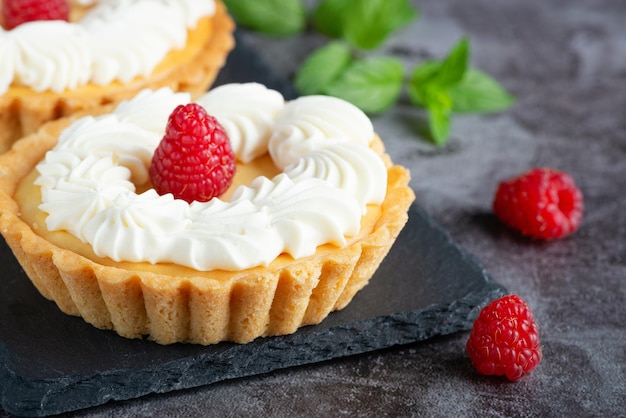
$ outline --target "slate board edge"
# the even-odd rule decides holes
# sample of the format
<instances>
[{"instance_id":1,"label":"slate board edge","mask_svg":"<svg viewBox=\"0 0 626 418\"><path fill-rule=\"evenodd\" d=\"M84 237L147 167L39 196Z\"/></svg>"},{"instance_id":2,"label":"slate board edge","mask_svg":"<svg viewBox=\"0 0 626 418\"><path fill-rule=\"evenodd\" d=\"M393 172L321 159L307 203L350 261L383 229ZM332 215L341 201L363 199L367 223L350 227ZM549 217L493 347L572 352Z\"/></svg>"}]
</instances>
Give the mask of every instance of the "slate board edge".
<instances>
[{"instance_id":1,"label":"slate board edge","mask_svg":"<svg viewBox=\"0 0 626 418\"><path fill-rule=\"evenodd\" d=\"M127 385L128 379L126 370L113 370L94 376L70 376L60 379L26 381L7 367L2 368L0 378L3 382L2 404L6 411L23 416L45 416L78 410L104 404L108 402L132 399L151 394L203 386L221 381L261 374L294 366L300 366L420 341L469 329L480 307L492 300L506 294L506 289L490 279L486 287L477 292L473 292L447 306L432 305L424 309L368 319L333 328L329 328L317 334L315 345L311 346L303 342L309 336L299 333L281 337L256 340L264 344L262 351L255 342L244 345L236 345L218 355L200 356L189 359L188 367L175 380L169 363L133 372L132 381L137 384L135 393L130 392ZM20 388L21 399L5 399L6 387L9 382ZM222 369L207 375L202 366L210 363L223 365ZM9 354L4 346L0 346L0 362L6 366ZM430 318L430 322L437 325L424 327L424 318ZM173 369L180 370L180 360L176 360ZM240 363L230 363L228 359L239 359ZM248 371L250 364L255 364L253 373ZM287 348L291 355L287 358L283 355ZM456 316L456 321L444 320ZM341 346L336 345L338 340L342 342ZM169 379L160 379L160 375Z\"/></svg>"}]
</instances>

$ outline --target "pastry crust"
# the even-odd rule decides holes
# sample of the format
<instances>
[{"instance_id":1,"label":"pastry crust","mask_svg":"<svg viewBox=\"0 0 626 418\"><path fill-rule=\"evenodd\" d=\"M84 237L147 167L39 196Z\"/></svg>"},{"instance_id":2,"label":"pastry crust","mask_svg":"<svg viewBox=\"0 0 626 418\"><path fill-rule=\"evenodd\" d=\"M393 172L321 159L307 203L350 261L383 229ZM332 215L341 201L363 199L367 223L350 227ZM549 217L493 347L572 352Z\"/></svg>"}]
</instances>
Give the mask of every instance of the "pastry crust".
<instances>
[{"instance_id":1,"label":"pastry crust","mask_svg":"<svg viewBox=\"0 0 626 418\"><path fill-rule=\"evenodd\" d=\"M283 254L266 267L256 267L238 272L216 271L202 272L171 265L152 265L145 263L118 263L92 255L87 256L46 239L36 232L42 225L33 225L24 220L20 200L38 206L38 188L27 178L46 151L55 145L60 131L78 117L74 116L48 123L39 131L18 141L10 151L0 156L0 231L28 276L43 296L55 302L64 313L81 317L98 328L110 329L127 338L140 338L145 336L161 344L185 342L207 345L225 341L245 343L258 337L293 333L301 326L320 323L332 311L343 309L368 282L391 247L408 218L408 210L415 196L409 185L410 175L405 168L392 164L378 138L374 146L388 166L388 185L386 198L380 206L373 205L364 217L359 235L349 238L349 245L343 248L330 245L319 246L314 255L296 260ZM37 192L18 199L23 183Z\"/></svg>"},{"instance_id":2,"label":"pastry crust","mask_svg":"<svg viewBox=\"0 0 626 418\"><path fill-rule=\"evenodd\" d=\"M235 25L223 3L217 0L215 16L201 19L194 30L189 31L188 43L185 49L171 51L149 78L138 77L132 82L126 83L115 82L105 86L90 84L62 93L45 92L39 93L25 87L12 86L7 93L0 97L0 152L6 151L18 138L33 133L46 122L71 115L77 112L120 101L132 97L145 88L157 89L161 87L170 87L173 91L189 92L194 98L204 93L213 83L235 43L233 35Z\"/></svg>"}]
</instances>

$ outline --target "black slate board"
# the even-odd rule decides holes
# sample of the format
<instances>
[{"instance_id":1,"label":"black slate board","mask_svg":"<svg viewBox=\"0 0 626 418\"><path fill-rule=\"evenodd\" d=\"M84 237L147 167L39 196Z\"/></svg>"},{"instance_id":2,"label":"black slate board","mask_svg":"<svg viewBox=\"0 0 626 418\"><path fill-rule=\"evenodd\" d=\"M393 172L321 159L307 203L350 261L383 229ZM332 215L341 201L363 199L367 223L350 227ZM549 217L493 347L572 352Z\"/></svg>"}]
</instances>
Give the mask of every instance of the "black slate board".
<instances>
[{"instance_id":1,"label":"black slate board","mask_svg":"<svg viewBox=\"0 0 626 418\"><path fill-rule=\"evenodd\" d=\"M0 401L5 412L26 416L45 416L99 405L112 400L132 399L144 395L200 386L224 380L376 350L469 329L480 307L506 293L506 289L492 280L473 256L457 245L423 210L414 204L410 211L408 224L368 286L363 289L345 310L331 314L322 324L302 328L293 335L258 339L246 345L223 343L207 347L183 344L161 346L150 341L125 339L112 332L95 329L80 319L62 314L53 303L40 296L13 257L4 240L0 240L0 258L3 268L0 290ZM258 81L282 91L287 99L296 96L288 83L272 74L254 52L237 39L238 43L218 81Z\"/></svg>"}]
</instances>

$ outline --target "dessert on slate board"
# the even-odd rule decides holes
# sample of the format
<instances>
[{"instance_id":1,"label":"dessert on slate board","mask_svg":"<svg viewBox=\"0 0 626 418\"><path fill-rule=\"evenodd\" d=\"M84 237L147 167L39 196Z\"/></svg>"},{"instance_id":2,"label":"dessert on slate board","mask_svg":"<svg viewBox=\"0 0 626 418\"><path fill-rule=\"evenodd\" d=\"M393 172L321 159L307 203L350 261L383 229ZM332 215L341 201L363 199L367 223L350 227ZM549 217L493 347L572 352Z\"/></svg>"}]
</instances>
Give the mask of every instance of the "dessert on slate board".
<instances>
[{"instance_id":1,"label":"dessert on slate board","mask_svg":"<svg viewBox=\"0 0 626 418\"><path fill-rule=\"evenodd\" d=\"M355 106L331 96L306 96L286 102L280 93L256 83L222 85L193 100L190 95L168 89L146 90L121 104L99 109L99 115L64 118L47 124L37 132L18 141L12 149L0 157L0 230L32 282L44 297L53 300L63 312L81 317L98 328L110 329L127 338L149 338L161 344L184 342L208 345L224 341L246 343L258 337L291 334L301 326L320 323L330 312L344 308L369 281L408 219L407 211L414 199L407 170L391 161L367 116Z\"/></svg>"}]
</instances>

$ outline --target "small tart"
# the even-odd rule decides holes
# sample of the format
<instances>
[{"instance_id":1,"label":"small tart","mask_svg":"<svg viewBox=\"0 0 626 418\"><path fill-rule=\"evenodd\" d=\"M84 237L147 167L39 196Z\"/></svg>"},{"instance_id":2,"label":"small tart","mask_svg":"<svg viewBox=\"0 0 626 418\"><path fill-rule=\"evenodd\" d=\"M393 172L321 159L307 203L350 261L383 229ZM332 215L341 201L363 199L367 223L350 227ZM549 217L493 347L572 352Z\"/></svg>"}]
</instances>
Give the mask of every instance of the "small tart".
<instances>
[{"instance_id":1,"label":"small tart","mask_svg":"<svg viewBox=\"0 0 626 418\"><path fill-rule=\"evenodd\" d=\"M41 198L39 187L32 183L37 176L35 167L57 142L60 132L78 117L74 116L48 123L37 132L18 141L10 151L0 156L0 231L28 276L43 296L55 302L62 311L70 315L80 316L95 327L113 330L123 337L140 338L145 336L161 344L183 342L207 345L225 341L245 343L262 336L293 334L301 326L320 323L330 312L342 309L349 304L356 293L366 285L388 252L408 218L407 212L415 196L409 185L409 172L404 168L393 164L386 154L381 140L377 137L370 145L381 157L387 168L387 193L381 205L368 204L359 233L348 238L344 247L328 244L319 246L313 255L296 259L283 253L268 265L233 271L216 270L204 271L167 263L116 262L110 259L96 256L90 247L65 231L49 232L45 225L45 214L38 209ZM238 162L238 175L231 189L259 175L275 175L276 169L266 155L245 164ZM112 105L97 110L101 113L110 112Z\"/></svg>"},{"instance_id":2,"label":"small tart","mask_svg":"<svg viewBox=\"0 0 626 418\"><path fill-rule=\"evenodd\" d=\"M146 88L156 89L160 87L169 87L175 91L189 92L195 97L206 91L213 83L218 73L225 63L228 53L235 47L233 33L235 25L222 1L216 0L216 8L214 16L201 18L194 29L188 30L186 46L182 49L171 50L157 66L149 77L137 77L126 83L115 81L103 86L91 83L58 93L51 91L37 92L25 86L12 85L6 93L0 97L0 152L4 152L19 138L34 132L46 122L71 115L77 112L87 110L133 97L140 91Z\"/></svg>"}]
</instances>

